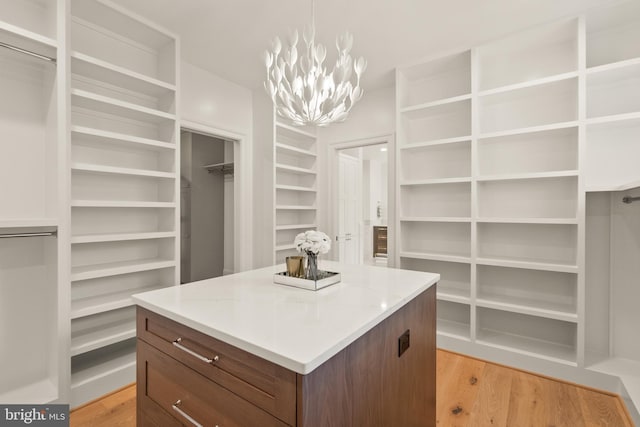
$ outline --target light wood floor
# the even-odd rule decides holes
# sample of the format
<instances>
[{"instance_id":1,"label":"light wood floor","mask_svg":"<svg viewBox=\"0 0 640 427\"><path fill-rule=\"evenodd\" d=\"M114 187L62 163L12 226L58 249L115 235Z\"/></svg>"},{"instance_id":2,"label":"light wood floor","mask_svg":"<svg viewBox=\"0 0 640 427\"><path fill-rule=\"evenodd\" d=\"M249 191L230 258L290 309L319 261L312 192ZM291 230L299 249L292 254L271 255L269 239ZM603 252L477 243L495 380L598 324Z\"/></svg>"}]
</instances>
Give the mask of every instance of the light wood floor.
<instances>
[{"instance_id":1,"label":"light wood floor","mask_svg":"<svg viewBox=\"0 0 640 427\"><path fill-rule=\"evenodd\" d=\"M634 426L620 398L615 395L555 380L445 351L438 349L437 360L437 427L630 427ZM71 414L70 423L71 427L89 426L94 427L114 427L135 426L135 385L131 385L117 392L75 410Z\"/></svg>"}]
</instances>

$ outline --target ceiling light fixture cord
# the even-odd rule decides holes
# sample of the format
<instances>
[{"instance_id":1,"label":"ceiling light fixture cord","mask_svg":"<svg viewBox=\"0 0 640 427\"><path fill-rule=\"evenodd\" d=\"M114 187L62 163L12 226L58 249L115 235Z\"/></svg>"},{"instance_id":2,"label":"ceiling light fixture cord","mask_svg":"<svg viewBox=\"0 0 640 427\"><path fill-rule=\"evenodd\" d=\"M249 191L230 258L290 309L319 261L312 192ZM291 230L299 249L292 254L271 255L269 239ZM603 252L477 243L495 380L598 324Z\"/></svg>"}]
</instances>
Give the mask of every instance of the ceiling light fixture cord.
<instances>
[{"instance_id":1,"label":"ceiling light fixture cord","mask_svg":"<svg viewBox=\"0 0 640 427\"><path fill-rule=\"evenodd\" d=\"M264 55L264 60L267 70L267 78L263 85L274 104L278 115L299 126L307 125L324 126L330 123L344 121L353 105L361 99L363 92L360 86L360 79L368 64L362 56L354 61L350 54L353 43L353 37L348 31L336 39L338 55L335 65L330 73L324 65L327 51L323 44L315 42L315 0L311 2L311 24L303 30L303 40L307 51L302 55L298 55L298 30L289 33L288 46L284 48L279 38L275 37L272 43L271 50L267 50ZM355 71L355 82L351 79Z\"/></svg>"}]
</instances>

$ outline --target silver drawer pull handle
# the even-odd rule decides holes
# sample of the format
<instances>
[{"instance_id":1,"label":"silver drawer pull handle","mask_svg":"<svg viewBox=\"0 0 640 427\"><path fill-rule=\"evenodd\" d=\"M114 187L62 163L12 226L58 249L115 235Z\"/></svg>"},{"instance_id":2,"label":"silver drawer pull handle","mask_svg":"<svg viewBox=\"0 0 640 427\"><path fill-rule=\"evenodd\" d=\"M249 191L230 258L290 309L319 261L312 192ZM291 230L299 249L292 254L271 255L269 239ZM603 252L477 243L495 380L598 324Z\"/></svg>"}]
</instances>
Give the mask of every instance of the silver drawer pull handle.
<instances>
[{"instance_id":1,"label":"silver drawer pull handle","mask_svg":"<svg viewBox=\"0 0 640 427\"><path fill-rule=\"evenodd\" d=\"M215 355L213 359L205 357L186 347L180 344L182 340L182 338L177 338L172 344L176 347L185 352L195 357L204 362L211 364L218 361L219 360L219 356Z\"/></svg>"},{"instance_id":2,"label":"silver drawer pull handle","mask_svg":"<svg viewBox=\"0 0 640 427\"><path fill-rule=\"evenodd\" d=\"M183 417L193 424L194 426L199 427L203 427L203 425L199 423L193 418L185 412L178 407L181 403L181 400L178 400L172 405L172 409L177 412Z\"/></svg>"}]
</instances>

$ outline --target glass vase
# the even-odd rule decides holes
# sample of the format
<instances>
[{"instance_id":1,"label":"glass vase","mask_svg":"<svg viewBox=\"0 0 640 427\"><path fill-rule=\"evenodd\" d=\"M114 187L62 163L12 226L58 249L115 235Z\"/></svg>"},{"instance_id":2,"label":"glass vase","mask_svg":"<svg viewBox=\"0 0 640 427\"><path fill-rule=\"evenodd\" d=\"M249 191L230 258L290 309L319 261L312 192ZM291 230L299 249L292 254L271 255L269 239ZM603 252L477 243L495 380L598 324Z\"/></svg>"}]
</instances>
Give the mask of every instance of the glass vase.
<instances>
[{"instance_id":1,"label":"glass vase","mask_svg":"<svg viewBox=\"0 0 640 427\"><path fill-rule=\"evenodd\" d=\"M306 279L313 280L318 280L318 255L311 252L307 252L307 264Z\"/></svg>"}]
</instances>

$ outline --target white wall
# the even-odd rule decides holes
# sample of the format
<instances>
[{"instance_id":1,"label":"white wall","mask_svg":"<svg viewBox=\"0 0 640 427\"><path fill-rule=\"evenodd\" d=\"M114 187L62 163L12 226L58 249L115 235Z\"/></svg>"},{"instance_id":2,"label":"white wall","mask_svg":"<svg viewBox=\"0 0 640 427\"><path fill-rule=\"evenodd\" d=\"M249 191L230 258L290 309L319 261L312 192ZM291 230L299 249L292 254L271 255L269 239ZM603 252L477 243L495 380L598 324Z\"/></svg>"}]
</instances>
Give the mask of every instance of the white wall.
<instances>
[{"instance_id":1,"label":"white wall","mask_svg":"<svg viewBox=\"0 0 640 427\"><path fill-rule=\"evenodd\" d=\"M371 159L373 160L365 160L369 165L369 197L366 216L365 219L370 221L370 225L387 225L388 204L387 203L387 184L388 162L385 160ZM380 204L382 217L380 218L377 217L377 211L378 203Z\"/></svg>"},{"instance_id":2,"label":"white wall","mask_svg":"<svg viewBox=\"0 0 640 427\"><path fill-rule=\"evenodd\" d=\"M250 136L252 124L252 94L250 90L221 78L203 69L197 67L182 60L181 79L181 119L206 125L214 128L226 130Z\"/></svg>"},{"instance_id":3,"label":"white wall","mask_svg":"<svg viewBox=\"0 0 640 427\"><path fill-rule=\"evenodd\" d=\"M240 141L235 146L235 154L234 159L236 168L234 176L235 188L238 190L234 201L235 211L235 228L237 245L233 248L235 257L229 257L236 260L235 264L238 271L254 268L253 259L252 208L254 203L253 196L253 119L252 92L248 89L223 79L209 72L182 60L180 82L180 102L182 126L198 131L211 131L215 135Z\"/></svg>"},{"instance_id":4,"label":"white wall","mask_svg":"<svg viewBox=\"0 0 640 427\"><path fill-rule=\"evenodd\" d=\"M180 214L180 276L180 283L187 283L191 281L191 267L190 263L191 257L191 242L190 238L191 234L191 204L192 160L192 139L193 133L182 131L180 134Z\"/></svg>"},{"instance_id":5,"label":"white wall","mask_svg":"<svg viewBox=\"0 0 640 427\"><path fill-rule=\"evenodd\" d=\"M240 270L272 264L272 209L272 146L265 143L274 137L266 126L258 126L253 122L259 123L273 120L269 101L264 93L252 92L248 89L225 80L205 70L183 61L181 65L181 119L186 123L193 123L241 135L245 151L235 161L245 166L242 172L236 171L235 179L244 180L243 190L238 196L244 209L235 215L242 233L239 242L243 247L236 248L236 254L240 253L239 262ZM393 134L395 130L395 87L389 87L366 93L361 101L354 108L346 122L319 129L319 153L318 164L319 176L328 176L328 164L325 151L322 147L333 143ZM327 206L328 196L328 180L321 180L318 185L319 206ZM319 211L318 223L326 230L328 222L328 212Z\"/></svg>"},{"instance_id":6,"label":"white wall","mask_svg":"<svg viewBox=\"0 0 640 427\"><path fill-rule=\"evenodd\" d=\"M383 135L393 134L395 131L395 87L388 87L366 92L360 102L354 106L345 122L333 124L319 129L318 133L319 141L325 144L370 138Z\"/></svg>"},{"instance_id":7,"label":"white wall","mask_svg":"<svg viewBox=\"0 0 640 427\"><path fill-rule=\"evenodd\" d=\"M640 342L637 329L640 324L640 313L637 308L640 301L640 286L638 286L640 274L640 223L640 202L626 204L622 202L623 196L640 197L640 187L628 191L612 193L611 205L612 225L611 234L611 302L613 309L611 313L612 349L614 356L640 361Z\"/></svg>"},{"instance_id":8,"label":"white wall","mask_svg":"<svg viewBox=\"0 0 640 427\"><path fill-rule=\"evenodd\" d=\"M353 108L345 122L330 125L318 130L318 172L320 177L324 176L329 178L318 181L318 205L326 208L318 211L318 222L321 230L333 233L331 211L334 205L330 202L330 188L334 172L330 170L333 164L329 157L334 151L332 146L353 141L371 140L395 134L395 87L387 87L365 93L361 101ZM394 146L390 143L388 154L389 179L391 187L395 186ZM393 251L393 235L390 233L389 249ZM395 219L392 212L387 216L392 223Z\"/></svg>"},{"instance_id":9,"label":"white wall","mask_svg":"<svg viewBox=\"0 0 640 427\"><path fill-rule=\"evenodd\" d=\"M233 234L234 226L234 175L227 173L224 177L224 261L223 274L232 274L234 271L234 238ZM230 163L234 161L233 145L233 141L225 141L224 156L225 163Z\"/></svg>"},{"instance_id":10,"label":"white wall","mask_svg":"<svg viewBox=\"0 0 640 427\"><path fill-rule=\"evenodd\" d=\"M190 280L193 281L222 276L225 255L224 250L224 176L210 173L203 167L208 164L222 163L224 159L224 141L206 136L196 134L192 135L191 207L191 245Z\"/></svg>"},{"instance_id":11,"label":"white wall","mask_svg":"<svg viewBox=\"0 0 640 427\"><path fill-rule=\"evenodd\" d=\"M362 219L363 253L365 261L373 259L373 226L380 225L387 225L387 214L388 210L387 201L387 194L388 184L387 179L388 171L387 152L380 152L382 145L373 145L362 149L363 154ZM381 218L377 218L377 212L378 202L380 203L382 216Z\"/></svg>"},{"instance_id":12,"label":"white wall","mask_svg":"<svg viewBox=\"0 0 640 427\"><path fill-rule=\"evenodd\" d=\"M253 130L255 136L254 159L254 192L253 233L254 265L258 267L271 266L274 262L274 190L274 146L275 140L274 111L272 102L263 90L256 90L253 96L254 121Z\"/></svg>"}]
</instances>

